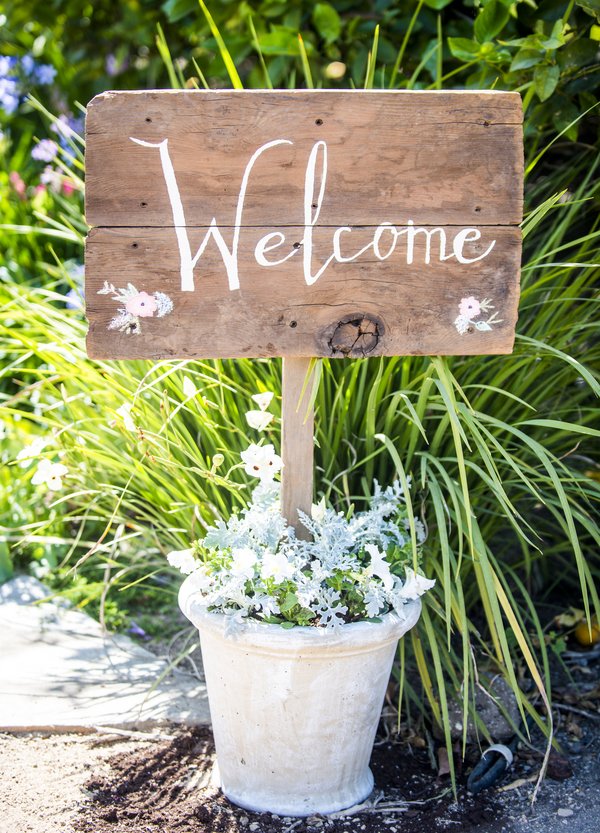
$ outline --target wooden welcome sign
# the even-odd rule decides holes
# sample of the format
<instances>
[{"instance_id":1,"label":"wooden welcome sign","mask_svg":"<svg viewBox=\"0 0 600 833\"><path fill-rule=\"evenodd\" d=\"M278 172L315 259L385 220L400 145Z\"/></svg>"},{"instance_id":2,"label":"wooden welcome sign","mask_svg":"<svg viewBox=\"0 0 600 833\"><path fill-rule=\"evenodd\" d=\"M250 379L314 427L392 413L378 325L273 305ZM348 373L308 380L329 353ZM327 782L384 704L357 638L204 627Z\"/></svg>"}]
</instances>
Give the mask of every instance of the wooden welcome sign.
<instances>
[{"instance_id":1,"label":"wooden welcome sign","mask_svg":"<svg viewBox=\"0 0 600 833\"><path fill-rule=\"evenodd\" d=\"M523 165L521 96L506 92L303 91L154 91L104 93L87 107L86 218L91 227L86 246L86 297L89 355L98 359L260 357L284 356L283 513L292 522L298 507L311 511L313 423L297 408L308 360L293 357L359 358L364 356L511 353L519 293Z\"/></svg>"},{"instance_id":2,"label":"wooden welcome sign","mask_svg":"<svg viewBox=\"0 0 600 833\"><path fill-rule=\"evenodd\" d=\"M98 358L158 358L301 356L356 357L384 355L510 353L517 313L523 166L520 95L501 92L225 91L105 92L90 103L87 116L86 217L91 227L86 252L86 293L89 355Z\"/></svg>"}]
</instances>

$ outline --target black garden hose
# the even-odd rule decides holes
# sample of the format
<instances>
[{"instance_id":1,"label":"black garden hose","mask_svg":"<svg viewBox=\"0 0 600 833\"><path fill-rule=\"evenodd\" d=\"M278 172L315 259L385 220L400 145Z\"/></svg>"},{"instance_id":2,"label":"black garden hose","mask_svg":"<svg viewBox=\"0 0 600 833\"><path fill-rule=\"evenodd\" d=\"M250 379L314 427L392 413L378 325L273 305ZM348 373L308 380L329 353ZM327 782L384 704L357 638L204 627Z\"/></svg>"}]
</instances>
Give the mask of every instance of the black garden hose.
<instances>
[{"instance_id":1,"label":"black garden hose","mask_svg":"<svg viewBox=\"0 0 600 833\"><path fill-rule=\"evenodd\" d=\"M515 734L506 744L494 744L484 751L480 760L469 775L467 782L467 788L473 795L496 784L510 767L519 741L519 734ZM526 722L528 728L533 722L529 716ZM520 729L526 728L522 723Z\"/></svg>"}]
</instances>

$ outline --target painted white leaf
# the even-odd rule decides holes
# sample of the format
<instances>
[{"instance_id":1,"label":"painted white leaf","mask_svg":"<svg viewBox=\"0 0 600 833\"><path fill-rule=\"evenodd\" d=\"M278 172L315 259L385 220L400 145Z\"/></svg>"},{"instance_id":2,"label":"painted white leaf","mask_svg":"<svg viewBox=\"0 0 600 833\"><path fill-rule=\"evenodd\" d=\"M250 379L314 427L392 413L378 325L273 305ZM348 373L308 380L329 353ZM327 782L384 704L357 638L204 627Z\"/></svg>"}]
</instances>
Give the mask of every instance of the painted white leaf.
<instances>
[{"instance_id":1,"label":"painted white leaf","mask_svg":"<svg viewBox=\"0 0 600 833\"><path fill-rule=\"evenodd\" d=\"M483 331L488 331L492 329L492 327L485 321L477 321L479 322L475 322L475 325L478 330Z\"/></svg>"},{"instance_id":2,"label":"painted white leaf","mask_svg":"<svg viewBox=\"0 0 600 833\"><path fill-rule=\"evenodd\" d=\"M455 326L458 332L462 335L468 331L469 323L469 319L465 316L459 315L455 320Z\"/></svg>"}]
</instances>

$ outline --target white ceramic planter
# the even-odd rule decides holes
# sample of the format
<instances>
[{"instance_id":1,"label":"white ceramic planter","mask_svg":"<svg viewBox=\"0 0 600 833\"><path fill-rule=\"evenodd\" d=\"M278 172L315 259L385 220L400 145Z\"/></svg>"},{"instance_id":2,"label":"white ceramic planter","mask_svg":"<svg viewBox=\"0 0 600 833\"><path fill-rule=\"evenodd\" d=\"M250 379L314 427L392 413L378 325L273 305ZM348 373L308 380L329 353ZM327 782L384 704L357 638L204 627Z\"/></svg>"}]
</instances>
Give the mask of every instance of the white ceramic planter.
<instances>
[{"instance_id":1,"label":"white ceramic planter","mask_svg":"<svg viewBox=\"0 0 600 833\"><path fill-rule=\"evenodd\" d=\"M189 577L182 585L179 596L180 608L200 632L201 646L222 791L232 802L250 810L267 811L286 816L301 816L338 811L364 800L373 789L373 777L368 765L398 639L419 619L421 604L419 600L406 604L403 618L392 612L383 617L381 623L357 622L335 630L301 627L286 630L278 626L249 621L231 629L226 616L207 612L201 605Z\"/></svg>"}]
</instances>

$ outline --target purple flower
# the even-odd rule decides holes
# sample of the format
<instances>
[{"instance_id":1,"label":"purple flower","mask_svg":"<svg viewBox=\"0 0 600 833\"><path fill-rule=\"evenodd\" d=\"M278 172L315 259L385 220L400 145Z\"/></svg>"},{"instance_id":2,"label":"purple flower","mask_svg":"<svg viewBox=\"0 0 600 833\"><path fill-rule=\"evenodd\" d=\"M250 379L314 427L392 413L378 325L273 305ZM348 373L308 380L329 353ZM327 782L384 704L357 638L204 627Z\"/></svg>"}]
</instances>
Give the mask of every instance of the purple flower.
<instances>
[{"instance_id":1,"label":"purple flower","mask_svg":"<svg viewBox=\"0 0 600 833\"><path fill-rule=\"evenodd\" d=\"M18 108L20 101L20 93L17 82L15 79L0 76L0 106L6 113L10 115Z\"/></svg>"},{"instance_id":2,"label":"purple flower","mask_svg":"<svg viewBox=\"0 0 600 833\"><path fill-rule=\"evenodd\" d=\"M65 296L66 309L84 309L83 291L84 275L85 272L84 265L73 261L66 261L65 268L74 286Z\"/></svg>"},{"instance_id":3,"label":"purple flower","mask_svg":"<svg viewBox=\"0 0 600 833\"><path fill-rule=\"evenodd\" d=\"M141 626L140 626L133 620L132 620L127 632L135 636L137 636L147 640L151 638L144 630Z\"/></svg>"},{"instance_id":4,"label":"purple flower","mask_svg":"<svg viewBox=\"0 0 600 833\"><path fill-rule=\"evenodd\" d=\"M105 68L106 72L109 77L114 77L125 71L128 66L128 60L126 57L122 60L118 60L120 59L112 53L107 55L105 62Z\"/></svg>"},{"instance_id":5,"label":"purple flower","mask_svg":"<svg viewBox=\"0 0 600 833\"><path fill-rule=\"evenodd\" d=\"M17 62L16 58L9 56L0 55L0 76L3 77L8 76L15 67Z\"/></svg>"},{"instance_id":6,"label":"purple flower","mask_svg":"<svg viewBox=\"0 0 600 833\"><path fill-rule=\"evenodd\" d=\"M83 117L77 118L63 114L52 124L50 129L57 134L58 141L66 156L73 158L74 156L72 145L78 136L82 136L84 129L84 121Z\"/></svg>"},{"instance_id":7,"label":"purple flower","mask_svg":"<svg viewBox=\"0 0 600 833\"><path fill-rule=\"evenodd\" d=\"M36 63L31 55L28 54L23 57L21 61L21 65L22 69L26 76L30 76L36 68Z\"/></svg>"},{"instance_id":8,"label":"purple flower","mask_svg":"<svg viewBox=\"0 0 600 833\"><path fill-rule=\"evenodd\" d=\"M65 296L65 305L67 309L83 309L84 307L83 299L81 295L79 290L75 289L71 289Z\"/></svg>"},{"instance_id":9,"label":"purple flower","mask_svg":"<svg viewBox=\"0 0 600 833\"><path fill-rule=\"evenodd\" d=\"M57 70L52 66L48 64L41 64L36 67L35 68L33 77L35 82L40 85L48 85L52 84L57 73Z\"/></svg>"},{"instance_id":10,"label":"purple flower","mask_svg":"<svg viewBox=\"0 0 600 833\"><path fill-rule=\"evenodd\" d=\"M37 161L50 162L55 158L58 152L58 147L57 143L50 139L43 139L33 147L31 154L32 158Z\"/></svg>"}]
</instances>

